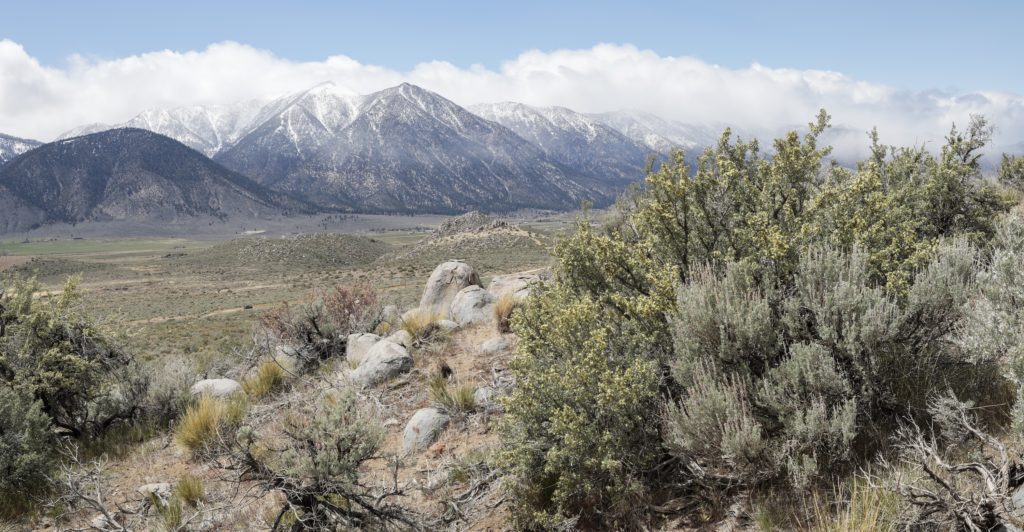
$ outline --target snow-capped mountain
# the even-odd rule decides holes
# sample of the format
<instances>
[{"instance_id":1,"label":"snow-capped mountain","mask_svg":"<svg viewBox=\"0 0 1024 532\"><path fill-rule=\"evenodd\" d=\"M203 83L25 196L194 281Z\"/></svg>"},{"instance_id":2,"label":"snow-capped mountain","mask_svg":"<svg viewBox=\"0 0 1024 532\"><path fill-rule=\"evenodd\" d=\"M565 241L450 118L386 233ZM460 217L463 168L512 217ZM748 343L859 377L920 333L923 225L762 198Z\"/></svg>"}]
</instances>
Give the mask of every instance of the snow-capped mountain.
<instances>
[{"instance_id":1,"label":"snow-capped mountain","mask_svg":"<svg viewBox=\"0 0 1024 532\"><path fill-rule=\"evenodd\" d=\"M300 195L321 205L363 211L442 212L528 208L574 208L584 199L602 203L609 201L631 181L641 179L646 157L683 147L691 158L705 147L716 143L720 129L686 125L636 111L585 115L562 107L537 108L513 102L478 105L468 110L430 91L407 84L362 96L328 82L272 101L145 111L121 125L89 124L63 134L61 139L123 127L134 127L166 135L271 188Z\"/></svg>"},{"instance_id":2,"label":"snow-capped mountain","mask_svg":"<svg viewBox=\"0 0 1024 532\"><path fill-rule=\"evenodd\" d=\"M73 129L59 136L59 140L115 129L128 128L144 129L167 136L211 157L246 133L262 108L261 102L254 101L228 105L194 106L171 109L161 109L147 110L121 124L91 124Z\"/></svg>"},{"instance_id":3,"label":"snow-capped mountain","mask_svg":"<svg viewBox=\"0 0 1024 532\"><path fill-rule=\"evenodd\" d=\"M41 143L35 140L23 139L7 135L0 134L0 165L32 149L41 145Z\"/></svg>"},{"instance_id":4,"label":"snow-capped mountain","mask_svg":"<svg viewBox=\"0 0 1024 532\"><path fill-rule=\"evenodd\" d=\"M562 164L600 180L630 181L642 178L644 164L648 154L658 150L628 137L608 125L585 115L563 107L535 107L513 102L473 105L468 109L482 117L506 126L520 136L536 145L549 156Z\"/></svg>"},{"instance_id":5,"label":"snow-capped mountain","mask_svg":"<svg viewBox=\"0 0 1024 532\"><path fill-rule=\"evenodd\" d=\"M260 110L249 129L234 143L217 156L218 160L268 186L288 186L285 182L291 177L296 168L320 158L324 150L330 150L341 143L340 132L357 117L362 97L330 83L324 83L302 92L284 97L269 103Z\"/></svg>"},{"instance_id":6,"label":"snow-capped mountain","mask_svg":"<svg viewBox=\"0 0 1024 532\"><path fill-rule=\"evenodd\" d=\"M549 157L543 150L502 125L484 119L434 93L407 83L364 96L353 95L326 84L268 104L249 133L215 157L219 162L273 188L300 194L323 205L343 206L359 210L411 212L460 212L476 209L496 211L520 208L573 208L586 199L604 203L614 197L613 189Z\"/></svg>"},{"instance_id":7,"label":"snow-capped mountain","mask_svg":"<svg viewBox=\"0 0 1024 532\"><path fill-rule=\"evenodd\" d=\"M706 147L716 145L724 127L693 125L663 119L653 114L637 111L616 111L607 113L589 114L589 118L612 127L624 135L660 153L665 153L681 148L691 154Z\"/></svg>"}]
</instances>

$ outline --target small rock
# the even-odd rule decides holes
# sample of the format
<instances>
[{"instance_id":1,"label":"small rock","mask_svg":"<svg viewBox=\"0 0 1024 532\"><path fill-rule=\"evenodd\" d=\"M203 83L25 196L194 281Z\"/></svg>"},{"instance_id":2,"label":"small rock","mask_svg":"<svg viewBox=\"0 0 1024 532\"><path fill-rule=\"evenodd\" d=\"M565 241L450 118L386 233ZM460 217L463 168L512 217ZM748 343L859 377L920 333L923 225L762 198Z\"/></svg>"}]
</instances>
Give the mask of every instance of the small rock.
<instances>
[{"instance_id":1,"label":"small rock","mask_svg":"<svg viewBox=\"0 0 1024 532\"><path fill-rule=\"evenodd\" d=\"M436 267L428 279L418 307L426 312L434 313L446 311L458 292L467 286L480 285L481 281L478 275L470 265L461 261L453 260L441 264Z\"/></svg>"},{"instance_id":2,"label":"small rock","mask_svg":"<svg viewBox=\"0 0 1024 532\"><path fill-rule=\"evenodd\" d=\"M480 345L479 349L482 354L497 354L507 350L510 346L509 341L502 337L495 337L484 342Z\"/></svg>"},{"instance_id":3,"label":"small rock","mask_svg":"<svg viewBox=\"0 0 1024 532\"><path fill-rule=\"evenodd\" d=\"M348 336L346 347L346 359L352 363L357 365L362 361L366 354L375 344L381 340L380 336L370 333L357 333Z\"/></svg>"},{"instance_id":4,"label":"small rock","mask_svg":"<svg viewBox=\"0 0 1024 532\"><path fill-rule=\"evenodd\" d=\"M459 329L459 324L451 320L445 319L441 319L436 324L441 330L448 331L453 331Z\"/></svg>"},{"instance_id":5,"label":"small rock","mask_svg":"<svg viewBox=\"0 0 1024 532\"><path fill-rule=\"evenodd\" d=\"M448 424L450 418L447 414L435 408L424 408L417 411L408 422L403 433L403 452L407 454L423 450L433 443Z\"/></svg>"},{"instance_id":6,"label":"small rock","mask_svg":"<svg viewBox=\"0 0 1024 532\"><path fill-rule=\"evenodd\" d=\"M494 300L492 295L481 287L475 285L464 288L456 295L451 304L450 311L450 318L460 325L467 325L477 323L486 323L494 320L493 308Z\"/></svg>"},{"instance_id":7,"label":"small rock","mask_svg":"<svg viewBox=\"0 0 1024 532\"><path fill-rule=\"evenodd\" d=\"M413 359L402 345L387 340L383 340L376 343L365 355L359 366L348 375L352 381L365 386L372 386L410 370L413 364Z\"/></svg>"},{"instance_id":8,"label":"small rock","mask_svg":"<svg viewBox=\"0 0 1024 532\"><path fill-rule=\"evenodd\" d=\"M225 398L242 391L240 383L232 379L222 378L217 379L206 379L198 381L192 386L190 391L192 396L196 396L206 394L219 398Z\"/></svg>"},{"instance_id":9,"label":"small rock","mask_svg":"<svg viewBox=\"0 0 1024 532\"><path fill-rule=\"evenodd\" d=\"M400 424L400 421L396 418L391 417L393 418L389 418L382 423L382 426L385 427L395 426Z\"/></svg>"},{"instance_id":10,"label":"small rock","mask_svg":"<svg viewBox=\"0 0 1024 532\"><path fill-rule=\"evenodd\" d=\"M541 281L547 274L547 270L540 269L493 277L488 287L488 291L497 299L509 294L514 295L515 299L521 301L528 297L533 286Z\"/></svg>"},{"instance_id":11,"label":"small rock","mask_svg":"<svg viewBox=\"0 0 1024 532\"><path fill-rule=\"evenodd\" d=\"M401 329L386 337L385 339L394 343L407 347L407 348L412 347L413 341L414 340L411 334L407 330Z\"/></svg>"},{"instance_id":12,"label":"small rock","mask_svg":"<svg viewBox=\"0 0 1024 532\"><path fill-rule=\"evenodd\" d=\"M159 483L151 483L140 486L135 490L146 498L155 497L165 502L171 497L171 485L166 482L161 482Z\"/></svg>"},{"instance_id":13,"label":"small rock","mask_svg":"<svg viewBox=\"0 0 1024 532\"><path fill-rule=\"evenodd\" d=\"M490 403L492 400L494 394L494 390L487 386L483 386L476 389L473 396L475 404L482 406Z\"/></svg>"}]
</instances>

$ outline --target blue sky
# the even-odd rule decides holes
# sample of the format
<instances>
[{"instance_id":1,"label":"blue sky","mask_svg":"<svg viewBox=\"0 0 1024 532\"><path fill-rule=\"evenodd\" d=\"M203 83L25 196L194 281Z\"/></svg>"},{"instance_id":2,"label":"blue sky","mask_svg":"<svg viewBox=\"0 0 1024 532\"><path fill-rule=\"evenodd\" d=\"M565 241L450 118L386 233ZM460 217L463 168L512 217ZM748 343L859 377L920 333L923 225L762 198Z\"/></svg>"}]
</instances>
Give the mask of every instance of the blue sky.
<instances>
[{"instance_id":1,"label":"blue sky","mask_svg":"<svg viewBox=\"0 0 1024 532\"><path fill-rule=\"evenodd\" d=\"M92 58L116 58L157 50L200 50L212 43L231 40L274 52L277 56L296 61L315 61L336 54L402 71L424 61L445 60L463 68L477 63L493 69L529 49L588 48L598 43L632 44L665 56L694 56L707 62L737 69L757 62L771 67L836 70L854 78L908 89L997 90L1024 93L1024 60L1021 53L1020 25L1024 18L1024 1L948 1L754 2L609 2L605 1L423 2L268 2L260 0L225 2L186 0L154 2L101 1L62 2L30 1L4 2L0 36L18 43L46 66L66 66L66 57L76 53Z\"/></svg>"}]
</instances>

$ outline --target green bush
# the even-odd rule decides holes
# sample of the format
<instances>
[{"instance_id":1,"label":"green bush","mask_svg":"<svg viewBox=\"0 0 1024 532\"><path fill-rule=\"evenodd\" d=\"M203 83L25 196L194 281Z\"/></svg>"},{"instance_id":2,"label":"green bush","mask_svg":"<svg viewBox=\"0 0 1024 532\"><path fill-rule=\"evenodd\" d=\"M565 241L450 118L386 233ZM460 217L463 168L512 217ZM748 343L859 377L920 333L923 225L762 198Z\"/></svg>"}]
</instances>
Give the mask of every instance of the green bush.
<instances>
[{"instance_id":1,"label":"green bush","mask_svg":"<svg viewBox=\"0 0 1024 532\"><path fill-rule=\"evenodd\" d=\"M46 480L55 464L51 422L42 409L42 404L23 391L0 383L0 502L0 516L10 516L21 510L21 506L29 503L34 488L46 485Z\"/></svg>"},{"instance_id":2,"label":"green bush","mask_svg":"<svg viewBox=\"0 0 1024 532\"><path fill-rule=\"evenodd\" d=\"M99 436L115 424L134 422L142 413L149 381L148 375L134 358L120 347L120 339L110 328L89 318L81 310L82 295L77 289L78 278L69 278L62 292L44 303L34 299L39 287L35 281L17 281L0 294L0 379L8 385L22 388L39 401L58 432L76 438Z\"/></svg>"},{"instance_id":3,"label":"green bush","mask_svg":"<svg viewBox=\"0 0 1024 532\"><path fill-rule=\"evenodd\" d=\"M635 330L623 329L616 313L588 299L572 296L562 291L537 293L517 311L516 331L520 336L519 353L511 363L518 382L505 402L507 408L502 430L504 446L500 459L516 480L510 485L520 508L515 514L518 525L530 528L553 526L578 516L582 526L630 527L641 519L648 496L645 478L658 459L657 407L658 363L640 356L643 346L634 342L642 337Z\"/></svg>"},{"instance_id":4,"label":"green bush","mask_svg":"<svg viewBox=\"0 0 1024 532\"><path fill-rule=\"evenodd\" d=\"M640 501L672 497L704 503L755 490L811 486L845 474L883 448L897 425L910 420L922 421L929 397L947 390L980 402L1002 383L996 357L973 354L960 337L977 288L974 272L987 255L978 252L996 232L996 218L1008 209L1007 196L982 177L978 159L992 129L978 117L963 131L953 128L937 156L925 150L883 147L873 134L870 157L852 170L822 164L830 150L817 144L830 119L823 111L803 135L792 132L774 142L771 155L762 155L757 142L736 141L727 129L717 146L704 151L692 173L679 152L647 176L646 187L622 198L603 227L584 220L556 248L555 282L518 310L512 327L521 339L512 367L518 385L505 402L502 459L515 478L511 488L519 524L528 527L559 526L574 522L587 528L638 526L646 517Z\"/></svg>"}]
</instances>

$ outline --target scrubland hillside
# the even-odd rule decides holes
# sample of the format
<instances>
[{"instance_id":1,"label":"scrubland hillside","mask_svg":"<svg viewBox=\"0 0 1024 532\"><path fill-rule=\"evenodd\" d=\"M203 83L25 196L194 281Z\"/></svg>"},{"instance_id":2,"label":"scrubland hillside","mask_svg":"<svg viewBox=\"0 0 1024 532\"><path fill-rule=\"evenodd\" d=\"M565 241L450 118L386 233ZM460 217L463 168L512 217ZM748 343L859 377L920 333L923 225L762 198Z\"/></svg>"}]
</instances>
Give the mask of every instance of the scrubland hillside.
<instances>
[{"instance_id":1,"label":"scrubland hillside","mask_svg":"<svg viewBox=\"0 0 1024 532\"><path fill-rule=\"evenodd\" d=\"M805 134L780 137L768 153L727 133L690 168L681 154L659 166L609 213L584 213L569 233L558 237L472 214L444 224L414 243L392 244L368 238L315 236L278 241L253 240L183 249L158 259L117 260L84 272L88 292L11 280L0 299L0 479L4 514L15 528L177 529L318 529L1014 530L1024 521L1020 344L1024 339L1020 267L1024 259L1023 162L1006 157L998 180L982 177L978 156L992 131L981 118L950 133L940 152L872 145L873 156L852 169L826 164L828 149L817 142L829 119L822 113ZM163 299L115 321L109 318L122 293L150 282ZM192 326L232 340L198 345L182 338ZM252 278L220 292L237 265ZM55 280L75 264L41 261ZM151 337L123 336L125 320ZM231 314L232 328L208 325Z\"/></svg>"}]
</instances>

